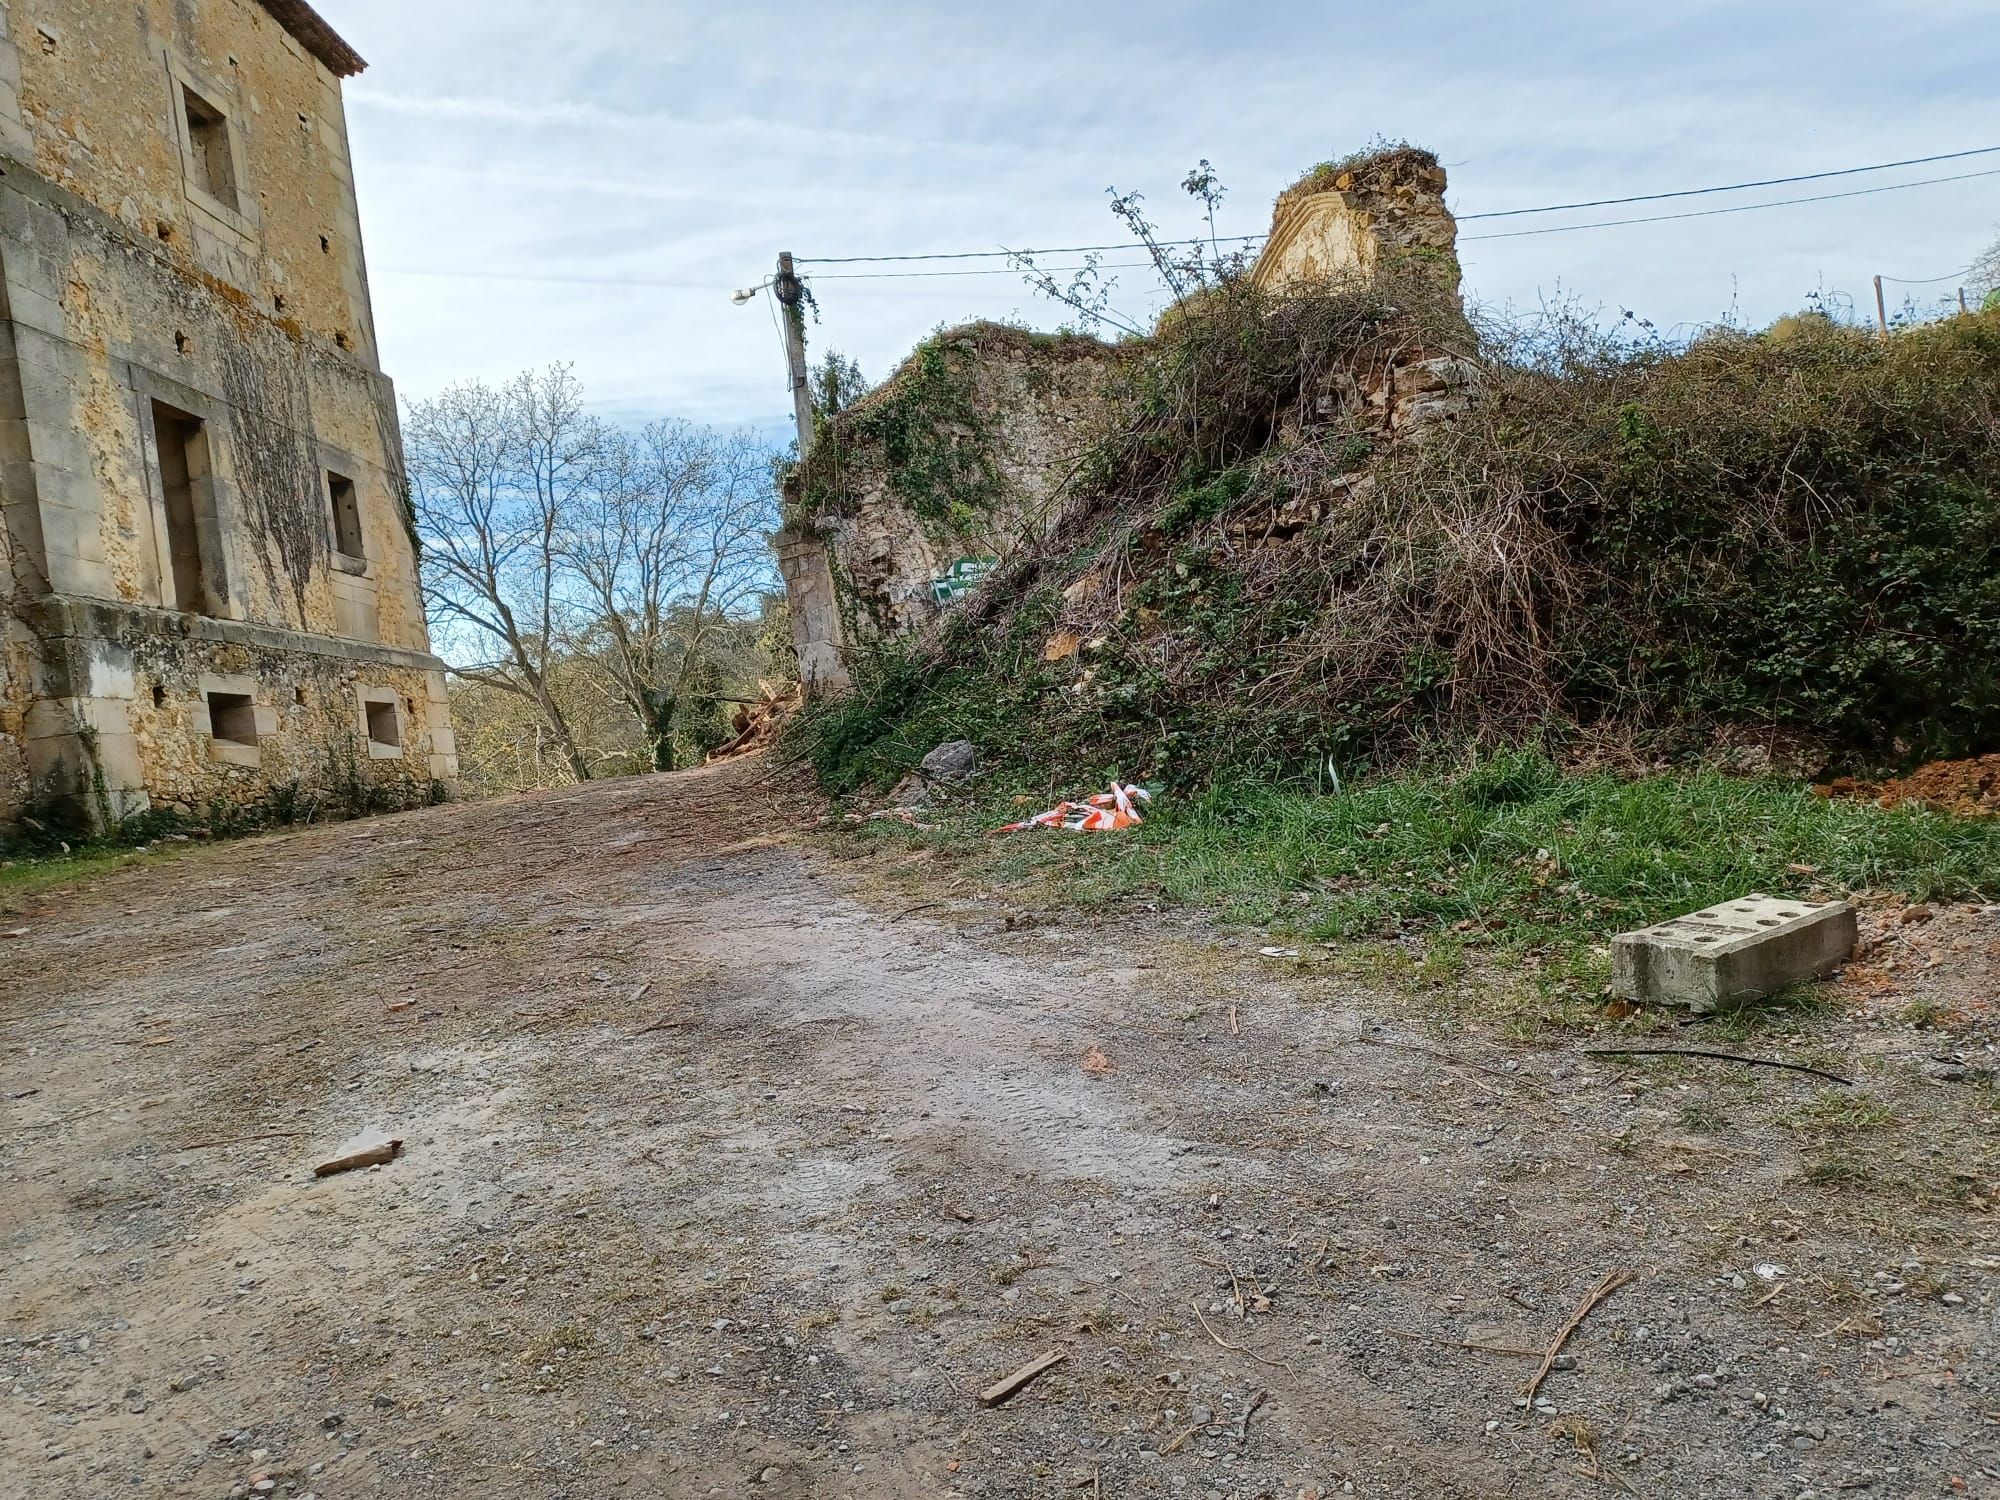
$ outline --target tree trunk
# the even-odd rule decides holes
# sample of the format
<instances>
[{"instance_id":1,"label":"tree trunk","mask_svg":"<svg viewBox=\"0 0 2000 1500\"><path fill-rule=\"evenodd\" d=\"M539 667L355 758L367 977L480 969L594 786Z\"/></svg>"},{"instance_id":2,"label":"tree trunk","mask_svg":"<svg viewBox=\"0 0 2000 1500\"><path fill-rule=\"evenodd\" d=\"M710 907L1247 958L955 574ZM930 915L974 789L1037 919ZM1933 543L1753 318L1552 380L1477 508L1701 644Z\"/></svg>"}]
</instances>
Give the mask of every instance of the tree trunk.
<instances>
[{"instance_id":1,"label":"tree trunk","mask_svg":"<svg viewBox=\"0 0 2000 1500\"><path fill-rule=\"evenodd\" d=\"M555 738L574 776L579 783L592 780L590 769L559 709L538 676L535 680L536 700L549 730Z\"/></svg>"},{"instance_id":2,"label":"tree trunk","mask_svg":"<svg viewBox=\"0 0 2000 1500\"><path fill-rule=\"evenodd\" d=\"M673 736L674 720L678 705L676 695L649 688L641 688L634 706L649 744L654 768L657 772L677 769Z\"/></svg>"}]
</instances>

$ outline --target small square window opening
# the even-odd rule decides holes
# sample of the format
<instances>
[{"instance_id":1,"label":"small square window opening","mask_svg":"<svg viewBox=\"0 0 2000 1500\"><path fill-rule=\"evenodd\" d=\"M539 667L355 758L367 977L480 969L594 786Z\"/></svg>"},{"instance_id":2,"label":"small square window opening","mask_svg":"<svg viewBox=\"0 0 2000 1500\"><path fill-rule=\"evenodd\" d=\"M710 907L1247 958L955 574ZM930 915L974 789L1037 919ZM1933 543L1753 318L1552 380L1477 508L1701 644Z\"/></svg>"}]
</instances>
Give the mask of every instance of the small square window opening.
<instances>
[{"instance_id":1,"label":"small square window opening","mask_svg":"<svg viewBox=\"0 0 2000 1500\"><path fill-rule=\"evenodd\" d=\"M394 701L370 701L364 704L369 739L372 744L391 747L400 747L401 742L398 706Z\"/></svg>"},{"instance_id":2,"label":"small square window opening","mask_svg":"<svg viewBox=\"0 0 2000 1500\"><path fill-rule=\"evenodd\" d=\"M255 746L258 742L253 701L249 694L210 691L207 695L211 737L216 740L244 746Z\"/></svg>"}]
</instances>

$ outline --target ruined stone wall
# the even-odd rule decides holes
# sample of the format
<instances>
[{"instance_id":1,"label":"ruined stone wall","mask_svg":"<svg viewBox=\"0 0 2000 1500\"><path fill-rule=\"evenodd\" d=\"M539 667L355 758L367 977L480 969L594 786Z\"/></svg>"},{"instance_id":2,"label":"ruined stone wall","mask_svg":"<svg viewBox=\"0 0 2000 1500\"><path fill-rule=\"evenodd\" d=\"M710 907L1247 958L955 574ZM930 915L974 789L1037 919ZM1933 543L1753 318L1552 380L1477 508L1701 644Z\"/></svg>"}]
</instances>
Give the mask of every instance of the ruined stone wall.
<instances>
[{"instance_id":1,"label":"ruined stone wall","mask_svg":"<svg viewBox=\"0 0 2000 1500\"><path fill-rule=\"evenodd\" d=\"M1445 204L1446 172L1429 152L1405 147L1315 168L1277 199L1267 241L1250 273L1258 287L1280 293L1353 276L1372 277L1387 256L1427 266L1456 294L1461 276L1455 249L1457 224Z\"/></svg>"},{"instance_id":2,"label":"ruined stone wall","mask_svg":"<svg viewBox=\"0 0 2000 1500\"><path fill-rule=\"evenodd\" d=\"M1036 335L998 324L969 324L926 340L891 379L833 422L812 454L786 481L788 525L776 538L803 681L810 692L847 686L846 654L868 642L919 630L979 575L982 562L1046 542L1059 491L1104 426L1121 385L1118 372L1145 346L1112 347L1084 337ZM1456 307L1459 284L1455 223L1444 203L1445 173L1431 153L1403 146L1317 167L1278 199L1266 248L1249 273L1254 285L1279 297L1378 273L1391 261L1436 279ZM1464 351L1409 347L1379 366L1343 372L1341 387L1323 393L1329 408L1350 408L1384 439L1420 441L1424 430L1461 414L1478 371ZM1186 303L1162 315L1161 331L1186 314Z\"/></svg>"},{"instance_id":3,"label":"ruined stone wall","mask_svg":"<svg viewBox=\"0 0 2000 1500\"><path fill-rule=\"evenodd\" d=\"M377 366L338 79L254 0L0 0L0 537L9 602L0 639L0 824L28 804L63 802L101 823L150 806L259 801L277 787L344 784L373 790L361 803L413 799L456 773L440 663L430 655L406 507L393 387ZM255 704L253 745L215 732L210 694Z\"/></svg>"},{"instance_id":4,"label":"ruined stone wall","mask_svg":"<svg viewBox=\"0 0 2000 1500\"><path fill-rule=\"evenodd\" d=\"M906 633L932 621L996 561L1044 539L1063 484L1098 433L1123 358L1116 350L1086 336L1033 334L1004 324L978 323L944 331L922 345L896 374L828 426L809 461L786 480L787 529L777 538L803 676L837 686L839 651L869 640ZM840 641L827 639L836 615Z\"/></svg>"}]
</instances>

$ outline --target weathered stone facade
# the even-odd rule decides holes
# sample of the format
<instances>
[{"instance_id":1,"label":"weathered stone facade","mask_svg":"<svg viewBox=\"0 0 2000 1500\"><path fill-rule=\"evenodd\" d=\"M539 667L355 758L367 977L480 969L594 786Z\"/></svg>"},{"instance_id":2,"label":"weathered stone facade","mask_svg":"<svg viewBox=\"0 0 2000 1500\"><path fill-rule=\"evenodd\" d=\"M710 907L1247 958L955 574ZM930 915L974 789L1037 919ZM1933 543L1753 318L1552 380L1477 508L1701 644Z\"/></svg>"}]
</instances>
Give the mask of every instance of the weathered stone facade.
<instances>
[{"instance_id":1,"label":"weathered stone facade","mask_svg":"<svg viewBox=\"0 0 2000 1500\"><path fill-rule=\"evenodd\" d=\"M1331 164L1315 169L1276 200L1270 232L1250 274L1257 286L1278 293L1358 275L1373 276L1386 258L1398 257L1426 264L1457 293L1460 275L1455 249L1457 224L1445 204L1446 173L1429 153L1405 147L1387 151L1346 164Z\"/></svg>"},{"instance_id":2,"label":"weathered stone facade","mask_svg":"<svg viewBox=\"0 0 2000 1500\"><path fill-rule=\"evenodd\" d=\"M1065 484L1100 431L1129 349L1075 336L1035 336L1005 325L973 324L935 335L888 381L834 421L811 457L785 482L789 524L776 540L802 678L808 692L838 691L849 685L848 654L859 646L924 627L957 595L947 582L954 567L1047 544ZM1278 296L1355 277L1374 277L1389 259L1419 267L1457 298L1456 225L1443 200L1445 173L1429 153L1402 148L1317 169L1279 198L1264 251L1248 273L1255 286ZM1462 410L1478 369L1466 358L1414 348L1379 367L1357 371L1326 400L1362 414L1381 438L1406 439Z\"/></svg>"},{"instance_id":3,"label":"weathered stone facade","mask_svg":"<svg viewBox=\"0 0 2000 1500\"><path fill-rule=\"evenodd\" d=\"M380 806L423 799L457 773L440 662L430 654L406 512L394 391L378 366L340 88L361 62L301 0L0 0L0 539L8 597L0 619L0 825L38 806L105 824L148 807L254 803L280 792Z\"/></svg>"}]
</instances>

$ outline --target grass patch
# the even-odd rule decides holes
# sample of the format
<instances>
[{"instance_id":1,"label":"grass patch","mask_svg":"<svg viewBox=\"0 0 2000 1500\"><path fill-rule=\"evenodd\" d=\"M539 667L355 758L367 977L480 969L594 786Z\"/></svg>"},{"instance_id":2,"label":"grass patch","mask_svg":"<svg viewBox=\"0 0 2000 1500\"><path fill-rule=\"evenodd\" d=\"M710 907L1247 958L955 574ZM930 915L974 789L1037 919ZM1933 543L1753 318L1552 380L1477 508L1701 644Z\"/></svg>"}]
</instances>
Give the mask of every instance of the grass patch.
<instances>
[{"instance_id":1,"label":"grass patch","mask_svg":"<svg viewBox=\"0 0 2000 1500\"><path fill-rule=\"evenodd\" d=\"M1822 1091L1809 1103L1781 1118L1780 1123L1789 1128L1821 1137L1835 1137L1868 1133L1895 1126L1898 1118L1888 1104L1863 1089L1830 1089Z\"/></svg>"},{"instance_id":2,"label":"grass patch","mask_svg":"<svg viewBox=\"0 0 2000 1500\"><path fill-rule=\"evenodd\" d=\"M1021 900L1101 909L1139 898L1202 906L1305 942L1334 942L1357 960L1406 969L1417 983L1449 987L1492 958L1504 958L1539 989L1595 994L1605 982L1609 936L1752 890L1807 899L1874 887L1925 900L1991 900L2000 894L2000 820L1964 820L1923 810L1829 801L1781 778L1737 778L1706 770L1628 780L1608 773L1571 773L1534 752L1503 752L1447 769L1387 776L1334 795L1266 785L1219 785L1189 797L1162 797L1145 827L1115 835L984 835L1021 812L1004 790L991 788L972 802L926 815L930 832L885 821L866 825L865 840L932 847L968 861L972 876ZM1786 997L1788 1010L1811 1009L1818 998L1810 986Z\"/></svg>"},{"instance_id":3,"label":"grass patch","mask_svg":"<svg viewBox=\"0 0 2000 1500\"><path fill-rule=\"evenodd\" d=\"M70 885L191 848L188 844L144 850L94 845L70 854L0 861L0 913L17 913L23 909L23 903L51 889Z\"/></svg>"}]
</instances>

